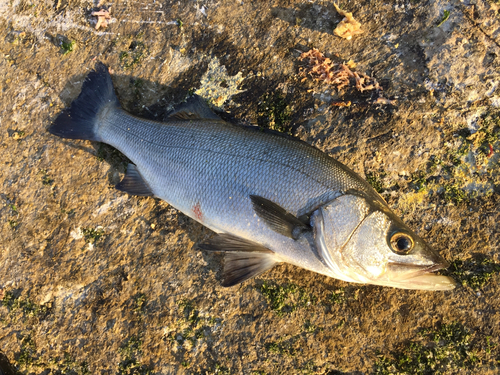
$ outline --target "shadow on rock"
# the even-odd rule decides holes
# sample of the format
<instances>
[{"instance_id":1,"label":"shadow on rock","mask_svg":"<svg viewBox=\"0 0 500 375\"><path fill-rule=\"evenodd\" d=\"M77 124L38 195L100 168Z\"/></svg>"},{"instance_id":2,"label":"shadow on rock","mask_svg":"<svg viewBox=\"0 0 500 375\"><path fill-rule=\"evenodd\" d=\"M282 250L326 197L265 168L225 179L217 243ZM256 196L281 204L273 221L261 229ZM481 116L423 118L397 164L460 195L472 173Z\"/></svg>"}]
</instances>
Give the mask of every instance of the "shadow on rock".
<instances>
[{"instance_id":1,"label":"shadow on rock","mask_svg":"<svg viewBox=\"0 0 500 375\"><path fill-rule=\"evenodd\" d=\"M15 375L18 373L15 369L10 363L8 359L4 354L0 352L0 375Z\"/></svg>"},{"instance_id":2,"label":"shadow on rock","mask_svg":"<svg viewBox=\"0 0 500 375\"><path fill-rule=\"evenodd\" d=\"M332 3L323 6L311 3L297 5L296 9L279 7L274 7L271 11L273 16L287 22L293 26L309 28L310 30L331 34L337 23L341 21L342 17L336 11Z\"/></svg>"}]
</instances>

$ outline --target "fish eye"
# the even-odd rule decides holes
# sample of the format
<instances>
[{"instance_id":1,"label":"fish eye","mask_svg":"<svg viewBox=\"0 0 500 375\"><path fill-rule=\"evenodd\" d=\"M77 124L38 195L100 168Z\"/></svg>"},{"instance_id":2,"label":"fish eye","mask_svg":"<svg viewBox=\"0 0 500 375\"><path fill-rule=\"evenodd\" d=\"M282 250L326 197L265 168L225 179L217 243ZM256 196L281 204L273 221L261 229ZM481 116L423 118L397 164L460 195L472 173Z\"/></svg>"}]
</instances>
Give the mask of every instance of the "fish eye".
<instances>
[{"instance_id":1,"label":"fish eye","mask_svg":"<svg viewBox=\"0 0 500 375\"><path fill-rule=\"evenodd\" d=\"M392 249L398 254L407 254L413 249L414 245L413 239L408 235L403 233L397 233L392 236L390 241Z\"/></svg>"}]
</instances>

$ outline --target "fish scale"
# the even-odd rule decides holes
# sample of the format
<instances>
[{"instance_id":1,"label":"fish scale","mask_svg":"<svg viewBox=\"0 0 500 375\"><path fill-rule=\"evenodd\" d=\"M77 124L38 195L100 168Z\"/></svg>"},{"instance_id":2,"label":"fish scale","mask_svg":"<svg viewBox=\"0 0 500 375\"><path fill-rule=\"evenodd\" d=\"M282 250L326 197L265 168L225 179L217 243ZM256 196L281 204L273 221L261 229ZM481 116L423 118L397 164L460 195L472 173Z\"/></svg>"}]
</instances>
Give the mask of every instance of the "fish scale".
<instances>
[{"instance_id":1,"label":"fish scale","mask_svg":"<svg viewBox=\"0 0 500 375\"><path fill-rule=\"evenodd\" d=\"M121 109L108 72L104 65L98 64L97 69L88 75L78 98L56 118L49 131L64 138L85 139L104 142L118 149L131 160L125 177L116 187L131 194L156 196L219 234L199 247L205 250L223 252L225 261L223 286L234 285L269 269L276 263L287 262L326 275L348 281L420 289L452 289L453 283L447 278L426 273L444 267L447 263L397 218L373 188L348 168L312 146L287 136L229 124L216 116L198 97L194 97L171 115L166 122L157 122L136 117Z\"/></svg>"},{"instance_id":2,"label":"fish scale","mask_svg":"<svg viewBox=\"0 0 500 375\"><path fill-rule=\"evenodd\" d=\"M314 207L348 189L360 189L374 194L370 186L363 181L354 178L354 173L325 154L308 145L283 137L249 130L220 121L172 121L165 124L136 118L121 110L114 113L104 121L99 131L102 141L115 147L125 154L138 166L141 173L147 174L155 194L175 206L184 207L186 203L175 197L185 195L185 191L195 191L216 176L220 184L204 193L211 200L239 194L258 194L274 200L287 210L295 214ZM171 186L169 180L178 179L181 186ZM184 177L188 176L196 179L187 181Z\"/></svg>"},{"instance_id":3,"label":"fish scale","mask_svg":"<svg viewBox=\"0 0 500 375\"><path fill-rule=\"evenodd\" d=\"M308 145L284 137L252 131L229 124L223 121L176 121L161 123L133 117L121 110L112 113L100 124L99 133L102 141L120 150L135 164L155 195L204 225L217 232L232 233L240 237L258 242L278 251L284 261L314 270L323 274L331 274L316 255L313 260L303 246L270 230L255 214L249 196L253 194L272 200L292 213L297 214L318 206L338 196L340 192L353 188L369 190L366 185L344 178L346 168L339 167L337 162ZM192 210L197 205L201 208L202 217ZM311 178L311 174L319 177Z\"/></svg>"}]
</instances>

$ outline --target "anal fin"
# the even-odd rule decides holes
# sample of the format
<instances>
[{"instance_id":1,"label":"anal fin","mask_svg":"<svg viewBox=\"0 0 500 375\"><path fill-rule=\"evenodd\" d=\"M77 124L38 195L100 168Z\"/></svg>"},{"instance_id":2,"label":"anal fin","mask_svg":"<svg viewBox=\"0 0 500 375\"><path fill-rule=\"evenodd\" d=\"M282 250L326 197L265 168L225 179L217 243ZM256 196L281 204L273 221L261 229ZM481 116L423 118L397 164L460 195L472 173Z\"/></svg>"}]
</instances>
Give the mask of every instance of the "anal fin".
<instances>
[{"instance_id":1,"label":"anal fin","mask_svg":"<svg viewBox=\"0 0 500 375\"><path fill-rule=\"evenodd\" d=\"M224 261L222 286L226 287L233 286L258 275L270 269L280 262L276 257L274 252L257 243L250 241L228 234L220 234L205 243L197 245L202 250L224 253Z\"/></svg>"},{"instance_id":2,"label":"anal fin","mask_svg":"<svg viewBox=\"0 0 500 375\"><path fill-rule=\"evenodd\" d=\"M126 174L122 181L115 186L116 189L120 190L132 195L146 196L150 196L154 195L151 189L139 172L137 168L134 164L128 164Z\"/></svg>"}]
</instances>

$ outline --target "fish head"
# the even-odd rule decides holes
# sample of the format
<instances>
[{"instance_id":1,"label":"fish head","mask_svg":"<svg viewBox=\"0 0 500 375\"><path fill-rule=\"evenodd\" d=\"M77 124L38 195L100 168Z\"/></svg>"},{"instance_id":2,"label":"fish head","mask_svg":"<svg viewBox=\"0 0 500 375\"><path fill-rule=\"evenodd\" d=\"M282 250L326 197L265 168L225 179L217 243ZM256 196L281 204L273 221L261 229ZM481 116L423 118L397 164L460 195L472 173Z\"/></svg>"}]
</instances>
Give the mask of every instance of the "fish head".
<instances>
[{"instance_id":1,"label":"fish head","mask_svg":"<svg viewBox=\"0 0 500 375\"><path fill-rule=\"evenodd\" d=\"M406 289L437 290L452 290L455 286L454 280L446 276L436 275L431 272L448 267L449 263L431 248L392 212L381 198L373 197L360 193L344 195L326 204L315 211L311 217L311 223L314 229L314 237L319 254L332 272L332 276L347 281L395 287Z\"/></svg>"}]
</instances>

